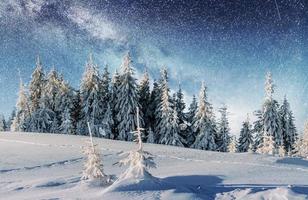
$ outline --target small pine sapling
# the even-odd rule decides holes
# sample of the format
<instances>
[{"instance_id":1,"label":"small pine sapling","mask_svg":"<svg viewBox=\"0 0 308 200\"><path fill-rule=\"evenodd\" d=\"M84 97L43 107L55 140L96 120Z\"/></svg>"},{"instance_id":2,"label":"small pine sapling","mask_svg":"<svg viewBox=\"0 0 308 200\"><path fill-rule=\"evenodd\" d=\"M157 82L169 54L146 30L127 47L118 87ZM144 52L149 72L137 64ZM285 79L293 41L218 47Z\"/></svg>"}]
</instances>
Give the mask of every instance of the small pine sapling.
<instances>
[{"instance_id":1,"label":"small pine sapling","mask_svg":"<svg viewBox=\"0 0 308 200\"><path fill-rule=\"evenodd\" d=\"M121 155L125 156L125 158L119 161L120 166L124 165L128 165L128 169L120 176L120 179L126 179L130 178L141 179L145 179L152 178L152 176L148 171L149 168L155 168L156 166L155 162L153 161L153 157L150 153L143 150L142 136L142 132L143 128L140 128L139 115L139 109L137 106L137 130L133 132L134 136L136 137L135 142L138 144L137 149L121 154Z\"/></svg>"},{"instance_id":2,"label":"small pine sapling","mask_svg":"<svg viewBox=\"0 0 308 200\"><path fill-rule=\"evenodd\" d=\"M81 178L82 180L97 181L101 184L110 184L111 182L110 176L104 174L103 170L103 166L101 162L100 155L99 151L98 153L97 145L94 145L93 141L92 134L89 123L88 121L88 127L90 135L90 139L87 142L87 146L83 147L83 153L86 157L86 159L84 165L83 174Z\"/></svg>"}]
</instances>

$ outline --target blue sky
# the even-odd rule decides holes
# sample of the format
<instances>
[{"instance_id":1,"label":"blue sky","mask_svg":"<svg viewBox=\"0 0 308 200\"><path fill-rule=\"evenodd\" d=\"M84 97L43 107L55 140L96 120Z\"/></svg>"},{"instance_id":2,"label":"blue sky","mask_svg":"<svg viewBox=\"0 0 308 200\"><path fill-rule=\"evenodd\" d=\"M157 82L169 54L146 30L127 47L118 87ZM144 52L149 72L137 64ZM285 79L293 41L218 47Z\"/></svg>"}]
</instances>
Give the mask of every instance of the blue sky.
<instances>
[{"instance_id":1,"label":"blue sky","mask_svg":"<svg viewBox=\"0 0 308 200\"><path fill-rule=\"evenodd\" d=\"M159 77L159 68L164 65L169 68L172 89L175 90L180 82L184 90L188 104L192 94L198 94L200 83L204 80L208 87L208 96L216 109L225 103L228 107L232 133L238 133L242 122L248 113L260 108L264 98L264 77L267 71L272 71L276 87L275 98L281 102L285 94L290 102L296 118L296 123L300 131L307 116L308 83L307 76L308 71L307 52L307 9L304 0L277 0L277 7L274 0L253 0L249 1L237 0L176 1L166 0L113 1L101 0L84 1L36 0L8 0L0 3L0 92L0 111L8 115L15 104L18 88L18 69L20 69L23 79L28 82L35 63L35 57L39 54L47 71L54 65L73 86L78 87L79 82L88 53L93 52L96 61L101 68L108 63L111 73L120 66L123 55L129 50L132 54L137 73L141 74L146 66L149 70L152 79Z\"/></svg>"}]
</instances>

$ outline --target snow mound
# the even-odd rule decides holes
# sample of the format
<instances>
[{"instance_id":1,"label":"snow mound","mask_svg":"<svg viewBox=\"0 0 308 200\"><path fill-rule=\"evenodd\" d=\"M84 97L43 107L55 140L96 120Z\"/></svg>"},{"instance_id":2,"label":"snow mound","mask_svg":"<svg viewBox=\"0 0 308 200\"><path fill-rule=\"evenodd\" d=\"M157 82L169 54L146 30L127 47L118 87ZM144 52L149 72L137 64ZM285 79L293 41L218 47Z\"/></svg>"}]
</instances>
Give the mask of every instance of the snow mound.
<instances>
[{"instance_id":1,"label":"snow mound","mask_svg":"<svg viewBox=\"0 0 308 200\"><path fill-rule=\"evenodd\" d=\"M228 200L232 199L243 200L247 199L252 200L258 200L262 199L269 200L286 200L290 199L295 200L304 200L308 197L304 195L300 195L293 192L289 189L288 188L284 188L278 187L278 188L266 190L265 191L255 192L254 193L252 189L247 189L241 190L237 189L230 192L219 194L217 194L216 199L217 200Z\"/></svg>"},{"instance_id":2,"label":"snow mound","mask_svg":"<svg viewBox=\"0 0 308 200\"><path fill-rule=\"evenodd\" d=\"M187 188L175 185L158 178L152 177L147 177L144 179L135 179L131 178L125 179L120 179L112 185L104 190L102 194L102 199L122 199L125 197L129 197L129 199L160 199L164 200L165 199L193 200L209 199L205 196L201 197L197 196L193 191Z\"/></svg>"}]
</instances>

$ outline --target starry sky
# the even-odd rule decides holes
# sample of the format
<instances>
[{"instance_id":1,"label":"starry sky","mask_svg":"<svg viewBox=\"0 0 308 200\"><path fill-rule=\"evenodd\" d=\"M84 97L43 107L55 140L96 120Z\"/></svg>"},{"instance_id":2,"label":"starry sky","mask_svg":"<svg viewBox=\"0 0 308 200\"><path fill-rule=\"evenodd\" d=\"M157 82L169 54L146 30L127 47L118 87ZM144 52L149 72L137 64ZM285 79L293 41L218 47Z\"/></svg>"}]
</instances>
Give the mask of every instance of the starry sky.
<instances>
[{"instance_id":1,"label":"starry sky","mask_svg":"<svg viewBox=\"0 0 308 200\"><path fill-rule=\"evenodd\" d=\"M276 85L274 97L280 102L285 94L289 100L296 119L296 123L300 131L308 115L308 15L306 0L158 0L78 0L74 1L64 0L8 0L0 2L0 112L8 116L16 102L19 78L18 69L24 81L28 82L35 65L35 57L39 54L47 72L53 65L74 87L78 87L88 54L92 51L96 63L102 68L108 63L111 73L120 66L122 58L127 51L131 52L138 77L147 67L152 79L159 79L159 69L163 66L167 66L170 73L170 87L175 91L180 83L185 93L186 102L190 103L192 93L197 95L201 81L205 81L208 87L208 97L216 110L224 104L228 105L231 132L237 134L248 112L252 118L252 111L260 108L264 98L264 75L271 70Z\"/></svg>"}]
</instances>

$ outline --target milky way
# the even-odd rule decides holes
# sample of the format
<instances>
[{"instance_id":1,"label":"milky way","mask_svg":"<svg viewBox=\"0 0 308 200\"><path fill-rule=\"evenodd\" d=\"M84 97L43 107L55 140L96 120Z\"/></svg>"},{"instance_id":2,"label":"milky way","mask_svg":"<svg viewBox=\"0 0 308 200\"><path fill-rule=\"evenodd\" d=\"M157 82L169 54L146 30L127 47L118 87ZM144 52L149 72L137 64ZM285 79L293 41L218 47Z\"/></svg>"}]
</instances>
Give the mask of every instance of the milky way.
<instances>
[{"instance_id":1,"label":"milky way","mask_svg":"<svg viewBox=\"0 0 308 200\"><path fill-rule=\"evenodd\" d=\"M285 94L289 99L296 118L298 127L302 130L303 122L308 116L308 100L307 75L308 71L307 8L304 0L235 0L173 1L167 0L119 1L95 0L90 1L32 0L8 0L0 3L0 70L1 112L8 115L14 106L18 87L18 68L24 80L28 81L34 66L36 54L40 55L47 71L53 65L77 88L87 55L92 51L100 67L108 64L112 72L119 67L123 56L128 50L132 53L137 74L141 74L145 67L149 69L152 79L158 78L160 66L167 65L171 75L171 87L175 90L180 82L189 101L192 94L196 94L203 79L207 83L209 90L209 97L216 109L224 103L229 107L232 132L236 134L247 113L251 113L260 107L264 98L264 76L267 71L272 71L276 87L275 98L280 101Z\"/></svg>"}]
</instances>

